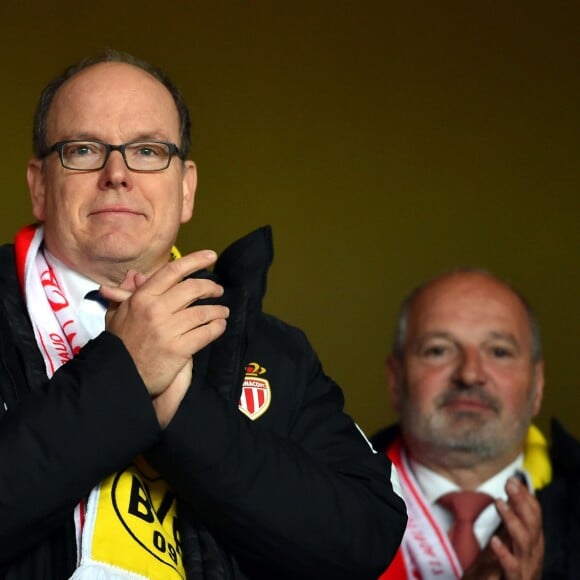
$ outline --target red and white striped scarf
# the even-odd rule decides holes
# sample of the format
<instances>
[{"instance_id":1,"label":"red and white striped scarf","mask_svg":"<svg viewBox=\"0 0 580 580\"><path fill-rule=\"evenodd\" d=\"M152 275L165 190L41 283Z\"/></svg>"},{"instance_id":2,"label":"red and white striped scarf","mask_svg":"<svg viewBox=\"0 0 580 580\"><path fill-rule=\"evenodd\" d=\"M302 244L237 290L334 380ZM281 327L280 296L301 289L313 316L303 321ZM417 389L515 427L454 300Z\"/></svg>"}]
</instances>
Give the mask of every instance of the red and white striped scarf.
<instances>
[{"instance_id":1,"label":"red and white striped scarf","mask_svg":"<svg viewBox=\"0 0 580 580\"><path fill-rule=\"evenodd\" d=\"M388 448L387 454L397 469L408 513L408 522L401 546L392 564L381 576L379 580L402 580L406 578L417 580L428 580L434 578L442 580L456 580L462 577L462 569L447 535L437 523L430 512L427 501L420 489L411 469L407 456L399 438Z\"/></svg>"},{"instance_id":2,"label":"red and white striped scarf","mask_svg":"<svg viewBox=\"0 0 580 580\"><path fill-rule=\"evenodd\" d=\"M72 359L91 338L81 324L76 313L69 302L55 273L44 257L42 245L44 231L42 226L28 226L17 232L15 240L15 250L18 275L30 318L33 325L36 339L44 360L48 378L50 378L61 365Z\"/></svg>"}]
</instances>

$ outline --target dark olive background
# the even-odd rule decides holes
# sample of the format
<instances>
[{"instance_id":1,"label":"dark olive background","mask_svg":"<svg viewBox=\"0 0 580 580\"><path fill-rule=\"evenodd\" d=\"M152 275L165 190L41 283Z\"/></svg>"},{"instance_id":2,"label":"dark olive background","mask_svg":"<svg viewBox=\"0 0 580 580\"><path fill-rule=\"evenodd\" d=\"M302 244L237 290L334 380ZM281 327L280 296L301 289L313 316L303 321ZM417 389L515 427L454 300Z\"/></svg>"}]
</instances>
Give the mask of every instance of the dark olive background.
<instances>
[{"instance_id":1,"label":"dark olive background","mask_svg":"<svg viewBox=\"0 0 580 580\"><path fill-rule=\"evenodd\" d=\"M414 284L451 266L485 266L520 288L534 305L543 328L547 369L546 397L539 423L545 429L550 416L558 416L578 436L578 373L579 201L580 4L576 1L390 2L386 0L208 1L3 2L0 11L0 47L3 78L0 105L2 124L0 242L9 242L18 228L32 220L24 174L30 148L31 114L41 87L68 64L108 46L129 51L166 69L184 91L194 117L194 156L200 176L194 219L181 231L179 245L185 251L207 247L218 250L253 228L269 223L274 227L276 258L270 279L266 309L305 329L327 370L344 387L348 409L368 433L394 418L386 394L383 366L399 301Z\"/></svg>"}]
</instances>

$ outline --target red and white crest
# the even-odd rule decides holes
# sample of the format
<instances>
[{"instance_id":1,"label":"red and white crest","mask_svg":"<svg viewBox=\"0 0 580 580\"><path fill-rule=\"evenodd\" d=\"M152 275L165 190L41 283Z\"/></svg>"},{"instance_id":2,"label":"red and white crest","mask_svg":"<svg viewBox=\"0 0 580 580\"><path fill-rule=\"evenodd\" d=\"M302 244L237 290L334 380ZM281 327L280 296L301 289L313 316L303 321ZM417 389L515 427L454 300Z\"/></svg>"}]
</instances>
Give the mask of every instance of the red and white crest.
<instances>
[{"instance_id":1,"label":"red and white crest","mask_svg":"<svg viewBox=\"0 0 580 580\"><path fill-rule=\"evenodd\" d=\"M271 392L270 385L268 380L259 376L265 373L266 369L253 361L246 366L246 373L242 388L242 392L239 403L239 408L245 415L254 420L261 416L269 407L271 400Z\"/></svg>"}]
</instances>

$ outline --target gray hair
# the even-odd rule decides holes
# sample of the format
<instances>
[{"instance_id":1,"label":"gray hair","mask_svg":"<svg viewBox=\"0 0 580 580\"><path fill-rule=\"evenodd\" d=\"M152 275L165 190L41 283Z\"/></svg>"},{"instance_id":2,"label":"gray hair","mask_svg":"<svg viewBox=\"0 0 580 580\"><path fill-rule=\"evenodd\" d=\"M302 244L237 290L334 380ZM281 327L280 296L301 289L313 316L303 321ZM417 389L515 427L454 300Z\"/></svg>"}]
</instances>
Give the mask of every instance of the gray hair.
<instances>
[{"instance_id":1,"label":"gray hair","mask_svg":"<svg viewBox=\"0 0 580 580\"><path fill-rule=\"evenodd\" d=\"M543 357L543 351L540 327L538 320L531 306L525 297L517 290L507 283L501 280L487 270L480 268L462 267L446 271L424 282L416 287L406 296L401 304L398 314L391 352L399 360L403 360L408 331L410 313L413 305L418 296L431 284L441 279L454 274L480 274L491 278L504 285L514 293L523 305L527 315L531 331L531 340L532 362L539 362Z\"/></svg>"}]
</instances>

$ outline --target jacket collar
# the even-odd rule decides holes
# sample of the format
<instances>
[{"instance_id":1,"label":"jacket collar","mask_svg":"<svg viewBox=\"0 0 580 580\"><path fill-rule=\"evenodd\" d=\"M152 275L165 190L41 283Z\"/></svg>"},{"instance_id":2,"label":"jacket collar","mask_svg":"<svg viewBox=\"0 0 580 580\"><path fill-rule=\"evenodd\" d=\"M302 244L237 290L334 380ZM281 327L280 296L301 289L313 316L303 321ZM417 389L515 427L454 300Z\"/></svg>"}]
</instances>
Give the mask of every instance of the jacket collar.
<instances>
[{"instance_id":1,"label":"jacket collar","mask_svg":"<svg viewBox=\"0 0 580 580\"><path fill-rule=\"evenodd\" d=\"M231 404L236 405L240 398L245 369L245 354L248 341L248 335L252 333L256 315L260 312L267 284L267 273L273 259L272 232L268 225L252 232L230 245L219 257L213 273L201 272L199 276L208 276L224 286L224 294L219 301L229 307L230 313L224 334L217 340L194 356L196 371Z\"/></svg>"}]
</instances>

